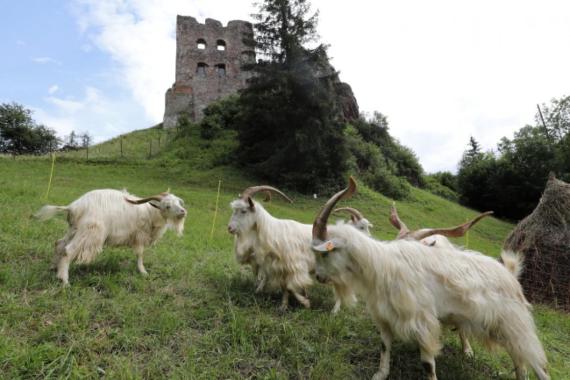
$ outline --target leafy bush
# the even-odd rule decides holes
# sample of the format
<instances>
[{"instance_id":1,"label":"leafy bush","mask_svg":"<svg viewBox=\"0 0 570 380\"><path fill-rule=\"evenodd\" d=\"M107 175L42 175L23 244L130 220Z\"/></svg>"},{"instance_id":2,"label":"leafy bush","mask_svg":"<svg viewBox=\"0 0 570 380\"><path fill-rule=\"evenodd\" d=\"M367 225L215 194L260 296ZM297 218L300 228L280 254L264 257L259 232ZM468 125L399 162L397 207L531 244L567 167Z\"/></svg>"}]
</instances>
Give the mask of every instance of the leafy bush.
<instances>
[{"instance_id":1,"label":"leafy bush","mask_svg":"<svg viewBox=\"0 0 570 380\"><path fill-rule=\"evenodd\" d=\"M424 176L424 188L433 194L440 196L449 200L457 202L459 199L459 194L451 188L443 183L440 178L438 178L436 174Z\"/></svg>"},{"instance_id":2,"label":"leafy bush","mask_svg":"<svg viewBox=\"0 0 570 380\"><path fill-rule=\"evenodd\" d=\"M363 117L352 122L353 125L365 141L373 143L378 147L387 165L391 168L391 172L397 176L406 178L408 182L415 186L423 186L423 170L417 158L412 150L402 145L389 134L389 128L387 118L380 113L375 112L372 118L367 119Z\"/></svg>"},{"instance_id":3,"label":"leafy bush","mask_svg":"<svg viewBox=\"0 0 570 380\"><path fill-rule=\"evenodd\" d=\"M235 129L236 119L239 113L239 105L238 100L239 98L236 94L222 99L211 104L204 110L204 118L199 122L200 132L200 136L205 139L211 140L219 136L222 131L225 130Z\"/></svg>"},{"instance_id":4,"label":"leafy bush","mask_svg":"<svg viewBox=\"0 0 570 380\"><path fill-rule=\"evenodd\" d=\"M345 138L349 151L351 155L348 161L348 170L352 173L358 173L359 177L369 186L387 196L396 199L401 199L406 198L409 194L411 189L406 179L395 175L396 168L390 165L383 154L380 147L373 142L365 141L363 137L355 127L348 125L345 129Z\"/></svg>"}]
</instances>

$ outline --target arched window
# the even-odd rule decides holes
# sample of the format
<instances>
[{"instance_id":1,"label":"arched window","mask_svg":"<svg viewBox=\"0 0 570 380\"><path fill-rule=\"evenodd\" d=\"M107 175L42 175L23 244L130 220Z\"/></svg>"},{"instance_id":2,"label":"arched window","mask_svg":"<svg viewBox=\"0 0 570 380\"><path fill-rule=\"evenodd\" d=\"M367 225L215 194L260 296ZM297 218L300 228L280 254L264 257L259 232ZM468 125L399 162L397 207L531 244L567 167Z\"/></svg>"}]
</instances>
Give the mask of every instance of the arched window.
<instances>
[{"instance_id":1,"label":"arched window","mask_svg":"<svg viewBox=\"0 0 570 380\"><path fill-rule=\"evenodd\" d=\"M205 50L207 45L205 40L203 39L199 39L196 41L197 47L200 50Z\"/></svg>"},{"instance_id":2,"label":"arched window","mask_svg":"<svg viewBox=\"0 0 570 380\"><path fill-rule=\"evenodd\" d=\"M196 76L201 77L206 77L207 75L207 71L208 65L205 63L201 62L197 64L196 72Z\"/></svg>"},{"instance_id":3,"label":"arched window","mask_svg":"<svg viewBox=\"0 0 570 380\"><path fill-rule=\"evenodd\" d=\"M220 51L225 51L226 49L226 45L225 41L221 40L217 40L217 50Z\"/></svg>"},{"instance_id":4,"label":"arched window","mask_svg":"<svg viewBox=\"0 0 570 380\"><path fill-rule=\"evenodd\" d=\"M224 64L218 64L216 65L215 66L216 72L218 76L219 77L224 77L226 74L226 65Z\"/></svg>"}]
</instances>

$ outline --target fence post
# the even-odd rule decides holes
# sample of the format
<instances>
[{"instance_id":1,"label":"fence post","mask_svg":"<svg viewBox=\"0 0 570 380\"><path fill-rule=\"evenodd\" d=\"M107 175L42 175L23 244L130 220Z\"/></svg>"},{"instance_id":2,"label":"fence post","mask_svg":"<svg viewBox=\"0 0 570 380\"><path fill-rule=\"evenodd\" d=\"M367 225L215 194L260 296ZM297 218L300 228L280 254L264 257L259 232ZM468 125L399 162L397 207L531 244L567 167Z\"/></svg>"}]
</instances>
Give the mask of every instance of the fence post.
<instances>
[{"instance_id":1,"label":"fence post","mask_svg":"<svg viewBox=\"0 0 570 380\"><path fill-rule=\"evenodd\" d=\"M121 158L125 157L123 155L123 135L121 135L120 138L120 148Z\"/></svg>"},{"instance_id":2,"label":"fence post","mask_svg":"<svg viewBox=\"0 0 570 380\"><path fill-rule=\"evenodd\" d=\"M149 156L148 158L150 159L152 155L152 139L150 139L149 142Z\"/></svg>"}]
</instances>

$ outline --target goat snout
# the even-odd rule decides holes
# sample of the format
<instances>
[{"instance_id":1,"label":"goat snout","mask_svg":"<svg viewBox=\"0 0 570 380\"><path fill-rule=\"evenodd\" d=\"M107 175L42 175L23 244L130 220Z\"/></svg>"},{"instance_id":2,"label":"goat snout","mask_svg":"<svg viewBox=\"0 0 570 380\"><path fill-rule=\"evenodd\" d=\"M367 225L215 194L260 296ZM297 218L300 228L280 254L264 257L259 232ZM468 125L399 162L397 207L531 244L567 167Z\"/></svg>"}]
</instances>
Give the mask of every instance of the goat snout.
<instances>
[{"instance_id":1,"label":"goat snout","mask_svg":"<svg viewBox=\"0 0 570 380\"><path fill-rule=\"evenodd\" d=\"M229 226L228 224L227 229L230 234L236 234L237 230L234 226L230 225Z\"/></svg>"}]
</instances>

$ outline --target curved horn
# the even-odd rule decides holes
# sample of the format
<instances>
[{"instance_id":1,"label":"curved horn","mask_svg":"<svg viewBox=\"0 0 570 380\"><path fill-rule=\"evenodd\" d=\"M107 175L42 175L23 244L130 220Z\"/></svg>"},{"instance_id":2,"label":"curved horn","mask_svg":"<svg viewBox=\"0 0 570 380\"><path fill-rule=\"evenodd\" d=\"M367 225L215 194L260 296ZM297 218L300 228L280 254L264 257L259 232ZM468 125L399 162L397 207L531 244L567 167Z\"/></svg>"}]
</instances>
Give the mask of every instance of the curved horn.
<instances>
[{"instance_id":1,"label":"curved horn","mask_svg":"<svg viewBox=\"0 0 570 380\"><path fill-rule=\"evenodd\" d=\"M401 239L411 231L409 229L405 224L399 217L396 209L395 202L393 202L391 209L390 215L389 219L391 224L397 229L399 230L398 237L396 238Z\"/></svg>"},{"instance_id":2,"label":"curved horn","mask_svg":"<svg viewBox=\"0 0 570 380\"><path fill-rule=\"evenodd\" d=\"M314 239L318 239L322 241L326 240L326 229L327 221L332 209L339 200L351 197L355 193L356 189L356 183L353 177L351 175L349 179L349 184L347 188L338 192L329 199L316 217L313 226L312 234Z\"/></svg>"},{"instance_id":3,"label":"curved horn","mask_svg":"<svg viewBox=\"0 0 570 380\"><path fill-rule=\"evenodd\" d=\"M424 229L412 232L409 236L416 240L421 240L425 238L433 235L438 234L448 237L460 237L464 235L468 230L480 220L488 216L493 214L493 211L488 211L481 214L475 218L470 221L458 226L450 228L444 228Z\"/></svg>"},{"instance_id":4,"label":"curved horn","mask_svg":"<svg viewBox=\"0 0 570 380\"><path fill-rule=\"evenodd\" d=\"M333 213L344 212L346 212L350 214L356 218L356 220L360 220L364 218L363 217L362 213L358 210L354 208L350 207L341 207L343 208L338 208L334 210L333 209Z\"/></svg>"},{"instance_id":5,"label":"curved horn","mask_svg":"<svg viewBox=\"0 0 570 380\"><path fill-rule=\"evenodd\" d=\"M145 198L144 198L137 200L133 200L125 197L125 200L130 203L139 205L142 204L149 202L153 200L160 202L162 199L162 195L157 195Z\"/></svg>"},{"instance_id":6,"label":"curved horn","mask_svg":"<svg viewBox=\"0 0 570 380\"><path fill-rule=\"evenodd\" d=\"M243 191L242 195L241 193L241 198L245 200L254 196L257 192L261 192L262 191L266 192L266 200L270 200L272 198L269 196L267 196L267 193L273 192L280 195L281 196L289 202L292 203L294 202L286 195L282 192L276 188L270 186L264 185L261 186L254 186L250 187Z\"/></svg>"}]
</instances>

